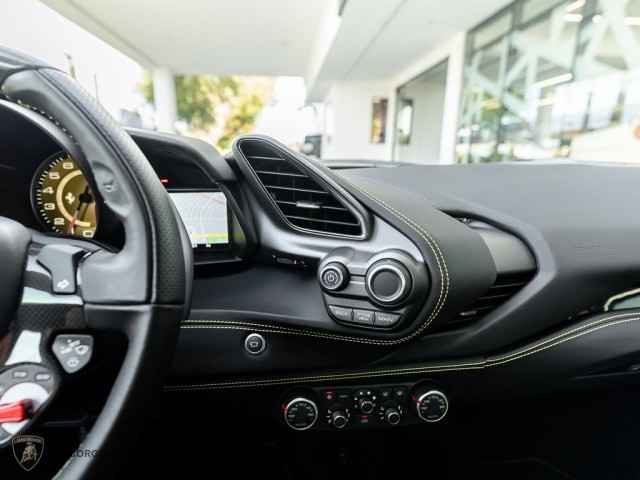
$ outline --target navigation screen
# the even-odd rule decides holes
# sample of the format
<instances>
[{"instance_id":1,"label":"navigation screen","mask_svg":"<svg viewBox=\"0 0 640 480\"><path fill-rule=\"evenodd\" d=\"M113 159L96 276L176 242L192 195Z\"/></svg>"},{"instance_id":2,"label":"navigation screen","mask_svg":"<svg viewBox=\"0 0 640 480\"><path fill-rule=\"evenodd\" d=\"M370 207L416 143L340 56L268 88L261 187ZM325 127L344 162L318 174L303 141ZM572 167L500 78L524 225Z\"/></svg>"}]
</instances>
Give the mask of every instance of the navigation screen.
<instances>
[{"instance_id":1,"label":"navigation screen","mask_svg":"<svg viewBox=\"0 0 640 480\"><path fill-rule=\"evenodd\" d=\"M170 197L177 209L185 226L194 249L210 248L214 245L229 244L228 233L227 202L223 193L217 192L169 192Z\"/></svg>"}]
</instances>

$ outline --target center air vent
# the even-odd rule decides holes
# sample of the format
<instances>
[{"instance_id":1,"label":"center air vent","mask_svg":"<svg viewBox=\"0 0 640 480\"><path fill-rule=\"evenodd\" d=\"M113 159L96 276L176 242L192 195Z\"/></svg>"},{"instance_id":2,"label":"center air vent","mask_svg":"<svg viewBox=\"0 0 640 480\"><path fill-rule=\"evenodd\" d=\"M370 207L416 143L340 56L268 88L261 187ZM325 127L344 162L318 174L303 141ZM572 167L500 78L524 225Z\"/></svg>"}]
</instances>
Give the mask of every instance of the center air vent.
<instances>
[{"instance_id":1,"label":"center air vent","mask_svg":"<svg viewBox=\"0 0 640 480\"><path fill-rule=\"evenodd\" d=\"M505 302L528 283L533 274L508 275L499 275L493 285L473 304L447 323L451 328L455 328L465 326L483 317Z\"/></svg>"},{"instance_id":2,"label":"center air vent","mask_svg":"<svg viewBox=\"0 0 640 480\"><path fill-rule=\"evenodd\" d=\"M327 234L360 237L364 235L363 223L345 201L341 200L337 194L314 177L287 154L262 141L245 140L238 146L249 165L283 217L292 225L305 230Z\"/></svg>"}]
</instances>

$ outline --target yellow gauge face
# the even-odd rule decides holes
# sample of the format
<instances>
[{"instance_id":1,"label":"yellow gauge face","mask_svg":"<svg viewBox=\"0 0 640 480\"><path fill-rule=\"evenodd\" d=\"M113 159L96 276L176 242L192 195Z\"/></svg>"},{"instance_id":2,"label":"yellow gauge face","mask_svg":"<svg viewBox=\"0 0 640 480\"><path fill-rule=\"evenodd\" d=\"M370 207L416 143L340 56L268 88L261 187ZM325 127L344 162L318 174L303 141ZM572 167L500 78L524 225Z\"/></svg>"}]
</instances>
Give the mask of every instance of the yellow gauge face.
<instances>
[{"instance_id":1,"label":"yellow gauge face","mask_svg":"<svg viewBox=\"0 0 640 480\"><path fill-rule=\"evenodd\" d=\"M73 159L66 154L60 154L45 162L38 171L34 180L32 196L34 207L40 217L49 228L55 232L75 235L90 238L94 237L97 226L97 217L95 197L92 192L85 177Z\"/></svg>"}]
</instances>

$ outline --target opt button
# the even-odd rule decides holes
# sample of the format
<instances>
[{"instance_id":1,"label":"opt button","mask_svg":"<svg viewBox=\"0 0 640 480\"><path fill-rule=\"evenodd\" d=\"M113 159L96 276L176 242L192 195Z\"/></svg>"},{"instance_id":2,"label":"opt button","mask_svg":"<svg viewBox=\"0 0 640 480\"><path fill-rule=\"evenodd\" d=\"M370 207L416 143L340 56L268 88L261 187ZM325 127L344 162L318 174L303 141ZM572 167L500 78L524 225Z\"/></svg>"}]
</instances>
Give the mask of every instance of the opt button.
<instances>
[{"instance_id":1,"label":"opt button","mask_svg":"<svg viewBox=\"0 0 640 480\"><path fill-rule=\"evenodd\" d=\"M354 309L353 314L353 322L363 324L370 325L374 325L374 312L369 310L362 310Z\"/></svg>"}]
</instances>

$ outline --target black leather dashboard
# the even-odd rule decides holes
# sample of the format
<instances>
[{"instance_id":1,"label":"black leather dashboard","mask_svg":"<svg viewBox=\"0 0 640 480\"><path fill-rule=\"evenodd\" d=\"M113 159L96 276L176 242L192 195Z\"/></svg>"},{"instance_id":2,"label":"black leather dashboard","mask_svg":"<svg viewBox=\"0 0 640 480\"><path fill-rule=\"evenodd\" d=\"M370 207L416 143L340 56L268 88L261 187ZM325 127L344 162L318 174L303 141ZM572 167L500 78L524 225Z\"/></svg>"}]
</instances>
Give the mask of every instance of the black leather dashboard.
<instances>
[{"instance_id":1,"label":"black leather dashboard","mask_svg":"<svg viewBox=\"0 0 640 480\"><path fill-rule=\"evenodd\" d=\"M637 301L611 302L613 298L635 299L640 276L640 223L637 218L639 168L589 165L542 165L518 164L437 166L407 166L332 170L263 136L242 136L225 158L203 142L174 136L131 130L133 137L158 173L171 164L195 172L202 185L225 193L238 228L233 249L221 256L210 256L196 268L191 313L182 325L166 393L197 392L263 387L266 402L276 405L291 387L351 387L432 381L447 389L451 403L488 400L576 386L635 381L640 312ZM11 194L21 198L39 161L57 149L74 150L63 140L35 134L32 125L16 117L13 136L4 131L3 165L13 179L1 195L2 215L17 217L32 228L39 228L27 204L9 208ZM371 298L367 280L379 261L407 266L413 290L398 305L384 305ZM322 286L320 273L329 263L344 263L352 281L335 293ZM317 195L332 196L340 217L317 217L323 206ZM259 333L267 345L257 356L244 347L250 333ZM335 318L329 305L360 313L365 323ZM330 233L335 226L352 228L350 217L365 229L363 236ZM267 175L293 178L293 184L274 183L265 189L259 182ZM307 200L276 195L277 188L288 192L292 186L311 195ZM276 171L255 171L273 160L287 162ZM372 318L402 318L396 323L379 327ZM118 246L116 227L112 236L97 239ZM267 163L249 163L250 156L268 158ZM317 223L326 231L313 231Z\"/></svg>"}]
</instances>

